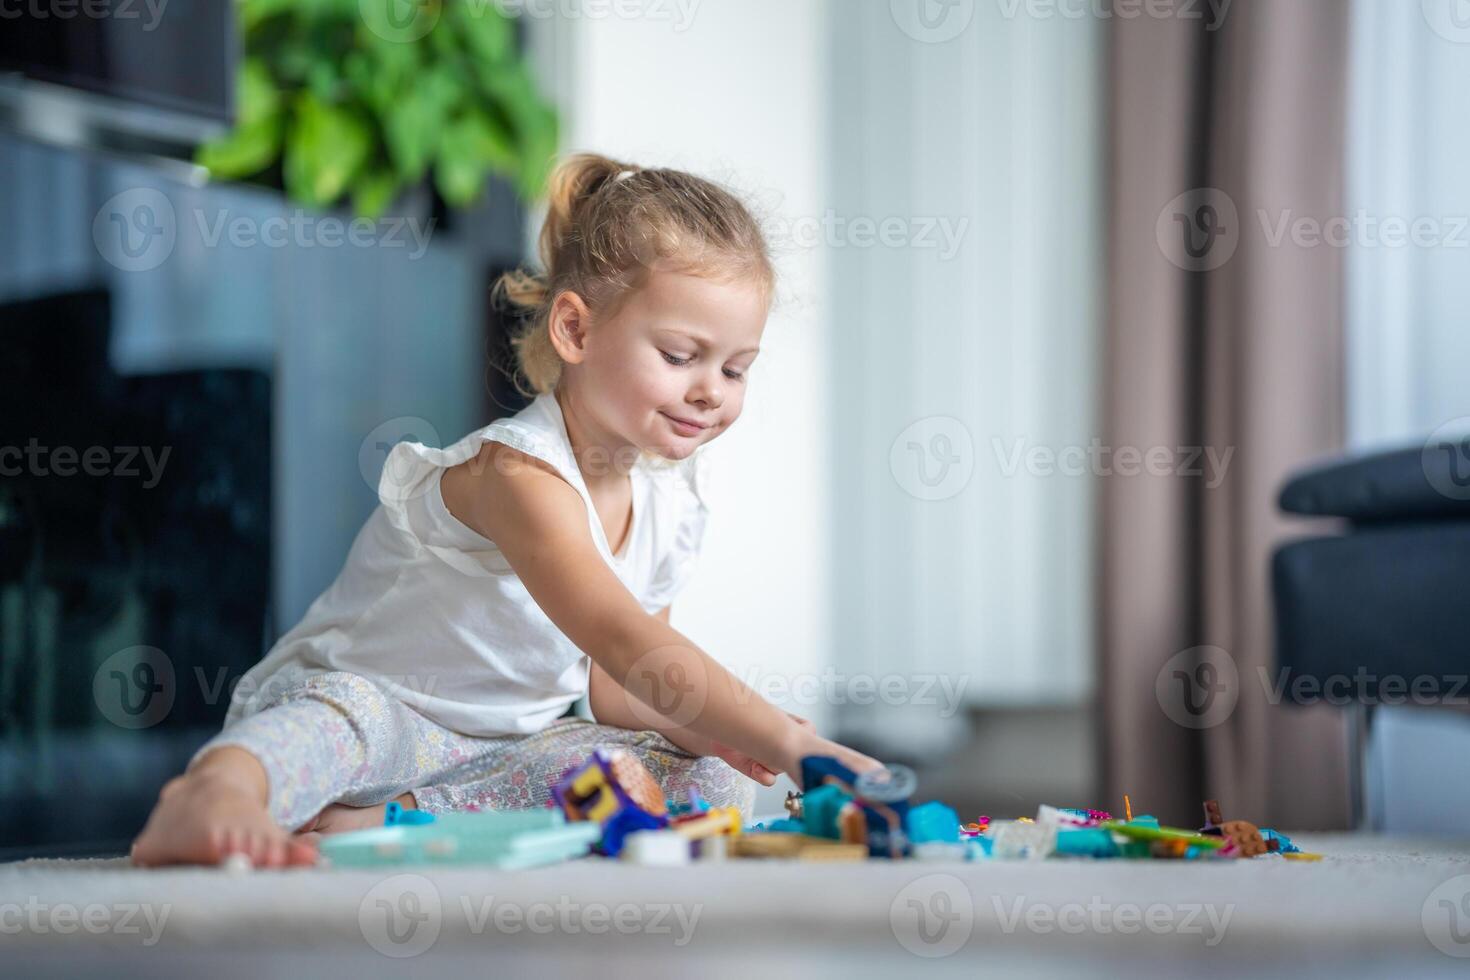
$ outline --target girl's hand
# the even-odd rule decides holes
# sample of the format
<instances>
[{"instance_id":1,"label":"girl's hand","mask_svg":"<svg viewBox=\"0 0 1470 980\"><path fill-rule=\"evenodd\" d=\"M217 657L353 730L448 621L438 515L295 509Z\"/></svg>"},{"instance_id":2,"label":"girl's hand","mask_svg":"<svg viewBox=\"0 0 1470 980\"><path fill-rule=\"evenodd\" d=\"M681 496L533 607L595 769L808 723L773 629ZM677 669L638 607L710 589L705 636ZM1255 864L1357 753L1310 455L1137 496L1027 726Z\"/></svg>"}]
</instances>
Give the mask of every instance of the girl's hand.
<instances>
[{"instance_id":1,"label":"girl's hand","mask_svg":"<svg viewBox=\"0 0 1470 980\"><path fill-rule=\"evenodd\" d=\"M722 743L711 742L713 753L741 773L765 786L773 786L779 774L748 755ZM809 720L787 712L788 717L805 731L814 732L814 727Z\"/></svg>"}]
</instances>

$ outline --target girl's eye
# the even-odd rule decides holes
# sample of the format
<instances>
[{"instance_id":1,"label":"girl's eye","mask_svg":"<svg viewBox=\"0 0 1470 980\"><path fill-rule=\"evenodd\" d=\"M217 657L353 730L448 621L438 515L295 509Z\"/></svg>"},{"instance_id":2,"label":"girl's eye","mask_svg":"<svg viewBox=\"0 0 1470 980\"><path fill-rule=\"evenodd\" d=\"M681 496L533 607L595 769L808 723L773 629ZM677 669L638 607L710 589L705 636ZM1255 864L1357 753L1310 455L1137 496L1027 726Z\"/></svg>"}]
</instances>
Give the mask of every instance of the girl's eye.
<instances>
[{"instance_id":1,"label":"girl's eye","mask_svg":"<svg viewBox=\"0 0 1470 980\"><path fill-rule=\"evenodd\" d=\"M741 380L744 376L742 372L727 370L724 372L730 379L738 381Z\"/></svg>"},{"instance_id":2,"label":"girl's eye","mask_svg":"<svg viewBox=\"0 0 1470 980\"><path fill-rule=\"evenodd\" d=\"M681 366L689 363L690 358L679 358L664 351L659 351L668 363Z\"/></svg>"}]
</instances>

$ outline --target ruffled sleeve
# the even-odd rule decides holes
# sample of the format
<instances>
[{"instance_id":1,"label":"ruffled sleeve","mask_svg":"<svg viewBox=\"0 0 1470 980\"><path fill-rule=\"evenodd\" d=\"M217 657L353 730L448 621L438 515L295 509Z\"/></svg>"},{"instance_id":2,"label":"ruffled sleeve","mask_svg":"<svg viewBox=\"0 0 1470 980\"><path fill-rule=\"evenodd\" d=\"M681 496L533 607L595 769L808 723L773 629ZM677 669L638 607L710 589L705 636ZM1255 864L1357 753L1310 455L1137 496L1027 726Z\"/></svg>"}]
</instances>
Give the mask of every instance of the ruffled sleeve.
<instances>
[{"instance_id":1,"label":"ruffled sleeve","mask_svg":"<svg viewBox=\"0 0 1470 980\"><path fill-rule=\"evenodd\" d=\"M701 453L696 454L669 474L668 484L673 496L672 512L674 528L670 547L657 565L643 603L646 607L656 611L668 606L687 583L695 571L709 514L709 507L701 489L704 467Z\"/></svg>"}]
</instances>

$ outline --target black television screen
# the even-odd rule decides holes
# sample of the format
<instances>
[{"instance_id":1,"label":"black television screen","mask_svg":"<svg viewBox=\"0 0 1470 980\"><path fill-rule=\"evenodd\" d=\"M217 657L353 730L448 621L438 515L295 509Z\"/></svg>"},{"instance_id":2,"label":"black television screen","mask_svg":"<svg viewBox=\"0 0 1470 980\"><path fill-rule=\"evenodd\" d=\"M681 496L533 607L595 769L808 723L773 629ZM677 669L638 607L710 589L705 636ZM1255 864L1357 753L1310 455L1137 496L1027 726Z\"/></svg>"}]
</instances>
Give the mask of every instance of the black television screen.
<instances>
[{"instance_id":1,"label":"black television screen","mask_svg":"<svg viewBox=\"0 0 1470 980\"><path fill-rule=\"evenodd\" d=\"M0 73L9 72L151 106L228 122L233 114L233 78L236 61L235 4L230 0L22 0L13 3L0 0Z\"/></svg>"}]
</instances>

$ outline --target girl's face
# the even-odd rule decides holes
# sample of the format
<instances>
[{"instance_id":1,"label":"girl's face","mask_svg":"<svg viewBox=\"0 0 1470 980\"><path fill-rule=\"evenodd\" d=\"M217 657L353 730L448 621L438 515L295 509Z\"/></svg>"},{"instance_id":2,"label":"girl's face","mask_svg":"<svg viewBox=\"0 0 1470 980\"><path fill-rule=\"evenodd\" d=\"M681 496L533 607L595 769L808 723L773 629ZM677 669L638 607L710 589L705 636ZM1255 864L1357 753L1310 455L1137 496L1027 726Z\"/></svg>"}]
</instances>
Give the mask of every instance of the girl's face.
<instances>
[{"instance_id":1,"label":"girl's face","mask_svg":"<svg viewBox=\"0 0 1470 980\"><path fill-rule=\"evenodd\" d=\"M584 404L599 406L600 424L627 442L671 460L682 459L729 428L741 414L750 370L756 357L768 312L768 304L755 284L718 281L670 271L651 271L642 287L629 294L613 315L598 321L586 332L584 358L576 365L577 383L584 386Z\"/></svg>"}]
</instances>

